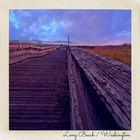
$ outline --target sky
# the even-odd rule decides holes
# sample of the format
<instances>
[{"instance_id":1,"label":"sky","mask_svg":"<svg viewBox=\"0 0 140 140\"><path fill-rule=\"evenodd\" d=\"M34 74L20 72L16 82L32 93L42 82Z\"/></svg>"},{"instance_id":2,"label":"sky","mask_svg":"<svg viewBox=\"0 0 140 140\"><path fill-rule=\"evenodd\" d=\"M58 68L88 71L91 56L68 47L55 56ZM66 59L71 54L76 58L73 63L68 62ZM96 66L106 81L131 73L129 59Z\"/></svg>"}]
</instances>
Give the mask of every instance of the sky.
<instances>
[{"instance_id":1,"label":"sky","mask_svg":"<svg viewBox=\"0 0 140 140\"><path fill-rule=\"evenodd\" d=\"M9 13L9 36L10 40L30 40L53 41L62 41L67 40L67 36L69 35L71 41L79 44L100 45L106 45L111 44L113 45L127 43L131 43L131 11L129 10L92 10L88 9L82 10L67 10L69 9L63 10L58 9L60 10L55 9L57 10L10 10Z\"/></svg>"}]
</instances>

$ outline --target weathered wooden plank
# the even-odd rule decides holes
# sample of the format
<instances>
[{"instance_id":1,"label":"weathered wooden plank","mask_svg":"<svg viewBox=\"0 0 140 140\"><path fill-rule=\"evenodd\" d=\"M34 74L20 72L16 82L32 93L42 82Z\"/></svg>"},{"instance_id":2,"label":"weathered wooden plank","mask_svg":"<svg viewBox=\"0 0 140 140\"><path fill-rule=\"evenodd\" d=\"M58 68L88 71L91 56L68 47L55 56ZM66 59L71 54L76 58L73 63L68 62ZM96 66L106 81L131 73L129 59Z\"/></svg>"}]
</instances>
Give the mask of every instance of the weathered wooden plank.
<instances>
[{"instance_id":1,"label":"weathered wooden plank","mask_svg":"<svg viewBox=\"0 0 140 140\"><path fill-rule=\"evenodd\" d=\"M125 91L126 89L129 94L131 90L130 88L131 88L130 82L127 81L131 81L131 72L129 66L126 65L119 62L113 61L109 60L111 59L106 59L106 58L95 55L94 54L94 58L92 54L82 51L79 53L81 54L79 54L77 49L74 49L76 50L72 53L75 53L75 56L79 56L80 59L84 61L87 61L88 63L84 65L92 69L93 63L94 61L94 66L95 64L97 68L98 67L107 74L112 78L114 79L112 80L117 82L116 83L120 84L118 85L124 87ZM81 57L81 56L85 56L86 57Z\"/></svg>"},{"instance_id":2,"label":"weathered wooden plank","mask_svg":"<svg viewBox=\"0 0 140 140\"><path fill-rule=\"evenodd\" d=\"M36 123L35 125L35 123L31 123L30 124L28 127L28 129L24 126L28 124L29 124L28 122L27 124L23 123L18 123L18 126L15 122L15 125L14 122L12 126L17 130L45 130L49 127L50 131L51 130L54 128L56 128L56 130L66 130L61 128L67 128L65 127L69 124L67 123L61 123L61 125L55 124L57 123L52 123L51 125L48 123L49 124L45 123L40 126Z\"/></svg>"},{"instance_id":3,"label":"weathered wooden plank","mask_svg":"<svg viewBox=\"0 0 140 140\"><path fill-rule=\"evenodd\" d=\"M74 49L71 49L72 54L80 66L84 71L86 75L96 91L100 98L111 113L119 126L122 128L120 129L125 129L127 130L131 128L131 86L130 88L131 82L131 75L130 68L124 65L114 61L109 60L109 61L104 58L100 57L96 55L90 55L87 53L82 51L82 50L76 48L72 48ZM119 78L116 78L116 74L117 76Z\"/></svg>"},{"instance_id":4,"label":"weathered wooden plank","mask_svg":"<svg viewBox=\"0 0 140 140\"><path fill-rule=\"evenodd\" d=\"M69 72L69 82L71 97L71 113L72 129L81 130L81 129L92 130L109 130L120 129L114 121L112 117L100 101L98 103L98 97L96 97L96 91L93 90L87 80L84 74L70 54L68 54ZM105 117L102 116L104 115Z\"/></svg>"},{"instance_id":5,"label":"weathered wooden plank","mask_svg":"<svg viewBox=\"0 0 140 140\"><path fill-rule=\"evenodd\" d=\"M28 59L20 63L17 63L10 65L10 74L9 72L10 80L9 104L10 114L10 129L13 130L61 130L70 129L70 115L69 101L67 69L66 50L59 49L45 56L34 58Z\"/></svg>"}]
</instances>

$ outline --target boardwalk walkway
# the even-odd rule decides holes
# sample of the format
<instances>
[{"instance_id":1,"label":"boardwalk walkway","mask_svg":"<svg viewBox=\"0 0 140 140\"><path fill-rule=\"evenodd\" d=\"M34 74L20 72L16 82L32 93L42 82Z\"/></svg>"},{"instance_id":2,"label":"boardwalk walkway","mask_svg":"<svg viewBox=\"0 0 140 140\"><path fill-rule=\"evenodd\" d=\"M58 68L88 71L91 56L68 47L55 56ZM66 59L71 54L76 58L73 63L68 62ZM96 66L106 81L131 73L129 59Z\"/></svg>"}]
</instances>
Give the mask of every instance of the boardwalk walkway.
<instances>
[{"instance_id":1,"label":"boardwalk walkway","mask_svg":"<svg viewBox=\"0 0 140 140\"><path fill-rule=\"evenodd\" d=\"M114 60L102 57L95 54L93 55L75 47L71 47L67 52L66 45L44 56L27 59L22 62L17 63L10 65L10 94L9 92L10 100L10 130L82 130L131 130L131 71L130 67Z\"/></svg>"},{"instance_id":2,"label":"boardwalk walkway","mask_svg":"<svg viewBox=\"0 0 140 140\"><path fill-rule=\"evenodd\" d=\"M45 56L38 58L34 58L28 59L20 63L15 63L17 64L10 65L10 95L9 93L10 99L10 130L63 130L70 129L70 123L69 90L68 86L67 65L66 50L61 48L61 49L55 51Z\"/></svg>"},{"instance_id":3,"label":"boardwalk walkway","mask_svg":"<svg viewBox=\"0 0 140 140\"><path fill-rule=\"evenodd\" d=\"M70 84L72 99L73 103L71 108L73 108L73 114L75 122L73 120L74 128L80 129L111 130L131 130L131 71L130 67L126 65L108 58L102 57L95 54L93 55L73 46L71 50L72 58L69 62L70 75ZM81 76L77 76L79 72L77 71L78 65L82 72ZM87 110L88 107L88 112ZM85 124L86 121L86 126Z\"/></svg>"}]
</instances>

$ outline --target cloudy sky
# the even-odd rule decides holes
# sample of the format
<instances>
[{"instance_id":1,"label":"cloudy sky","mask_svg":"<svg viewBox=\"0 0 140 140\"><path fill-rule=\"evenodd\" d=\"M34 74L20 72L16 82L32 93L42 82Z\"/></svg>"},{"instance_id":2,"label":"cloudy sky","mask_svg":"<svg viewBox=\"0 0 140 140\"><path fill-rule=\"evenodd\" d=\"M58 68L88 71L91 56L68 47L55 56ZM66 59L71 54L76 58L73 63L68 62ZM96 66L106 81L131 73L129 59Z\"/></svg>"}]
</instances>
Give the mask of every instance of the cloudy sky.
<instances>
[{"instance_id":1,"label":"cloudy sky","mask_svg":"<svg viewBox=\"0 0 140 140\"><path fill-rule=\"evenodd\" d=\"M68 35L70 36L70 40L77 43L84 44L91 44L95 45L100 44L114 44L131 43L131 11L129 10L10 10L9 13L9 27L10 31L9 36L10 36L10 40L40 40L51 41L56 40L56 41L60 40L62 41L66 40Z\"/></svg>"}]
</instances>

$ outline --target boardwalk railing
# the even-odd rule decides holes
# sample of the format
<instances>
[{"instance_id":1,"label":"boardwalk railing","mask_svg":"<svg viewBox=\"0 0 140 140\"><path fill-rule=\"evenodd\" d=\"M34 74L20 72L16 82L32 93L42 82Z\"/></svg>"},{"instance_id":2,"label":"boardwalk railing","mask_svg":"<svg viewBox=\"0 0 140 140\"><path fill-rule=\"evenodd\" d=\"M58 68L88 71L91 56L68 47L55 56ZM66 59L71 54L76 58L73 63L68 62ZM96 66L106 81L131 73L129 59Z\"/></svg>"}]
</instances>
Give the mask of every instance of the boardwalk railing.
<instances>
[{"instance_id":1,"label":"boardwalk railing","mask_svg":"<svg viewBox=\"0 0 140 140\"><path fill-rule=\"evenodd\" d=\"M68 53L69 80L69 84L71 97L71 125L72 129L118 129L131 130L131 71L129 67L119 62L96 55L89 54L78 48L72 47Z\"/></svg>"},{"instance_id":2,"label":"boardwalk railing","mask_svg":"<svg viewBox=\"0 0 140 140\"><path fill-rule=\"evenodd\" d=\"M14 64L13 63L21 61L28 58L42 56L47 54L57 49L60 46L50 46L44 47L38 46L27 44L15 44L17 45L13 44L13 46L11 43L9 51L10 53L10 61L9 59L10 64Z\"/></svg>"},{"instance_id":3,"label":"boardwalk railing","mask_svg":"<svg viewBox=\"0 0 140 140\"><path fill-rule=\"evenodd\" d=\"M35 48L38 56L45 54L45 57L34 58L10 66L9 81L9 93L10 101L9 99L10 108L10 130L63 130L67 129L78 130L131 130L131 72L130 67L119 62L96 55L91 54L86 52L81 49L75 47L71 47L68 50L66 45L58 49L47 55L47 50L38 50L41 48ZM17 62L18 60L23 57L17 57ZM28 56L26 53L22 56ZM68 62L68 68L66 67ZM32 57L31 53L29 56Z\"/></svg>"}]
</instances>

